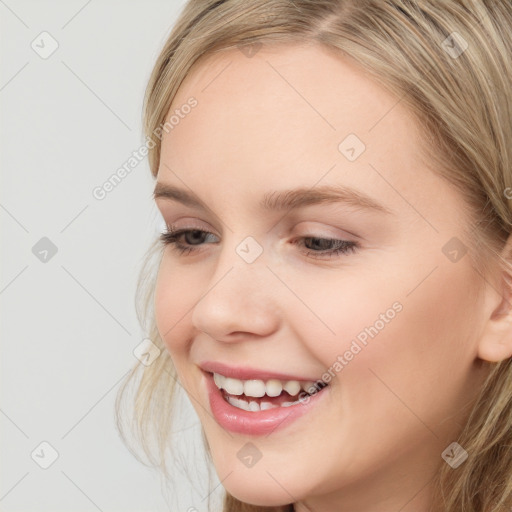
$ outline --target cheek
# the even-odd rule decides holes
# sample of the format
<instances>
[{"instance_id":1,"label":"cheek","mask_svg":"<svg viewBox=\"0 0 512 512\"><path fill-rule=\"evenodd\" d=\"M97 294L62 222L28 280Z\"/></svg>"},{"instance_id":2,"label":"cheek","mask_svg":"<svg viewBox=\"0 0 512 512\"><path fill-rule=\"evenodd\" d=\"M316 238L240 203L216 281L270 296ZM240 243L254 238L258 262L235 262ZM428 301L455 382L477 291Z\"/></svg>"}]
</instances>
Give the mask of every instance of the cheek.
<instances>
[{"instance_id":1,"label":"cheek","mask_svg":"<svg viewBox=\"0 0 512 512\"><path fill-rule=\"evenodd\" d=\"M196 287L192 276L186 275L170 262L164 254L161 262L156 281L154 303L156 324L161 337L167 349L173 357L186 349L190 332L187 328L187 322L192 312L193 306L199 297L193 291Z\"/></svg>"},{"instance_id":2,"label":"cheek","mask_svg":"<svg viewBox=\"0 0 512 512\"><path fill-rule=\"evenodd\" d=\"M318 275L314 278L315 288L311 287L310 280L295 280L294 290L307 304L309 310L296 317L301 319L300 338L309 344L309 351L323 363L331 378L354 382L353 390L364 395L368 389L387 389L377 376L381 376L391 388L395 388L414 403L416 397L421 396L431 405L442 395L448 400L455 397L443 392L443 387L462 394L463 383L476 356L475 332L480 332L475 324L477 275L469 264L461 262L456 266L441 254L429 254L428 261L413 266L398 262L383 262L379 269L367 269L363 277L348 267L337 276ZM436 398L427 390L437 390L439 394Z\"/></svg>"},{"instance_id":3,"label":"cheek","mask_svg":"<svg viewBox=\"0 0 512 512\"><path fill-rule=\"evenodd\" d=\"M327 370L331 368L331 374L341 372L339 357L345 358L350 365L356 364L356 359L364 359L363 354L368 352L373 340L381 339L385 337L390 325L400 323L404 308L403 293L387 275L366 270L363 274L359 269L347 265L332 272L318 272L296 276L286 276L289 282L293 283L294 296L290 296L285 319L296 329L297 339L306 344L314 357L322 362Z\"/></svg>"},{"instance_id":4,"label":"cheek","mask_svg":"<svg viewBox=\"0 0 512 512\"><path fill-rule=\"evenodd\" d=\"M337 332L337 342L330 342L323 359L328 364L339 379L346 416L357 418L361 432L373 425L377 416L385 423L391 411L407 425L414 422L429 435L417 417L431 427L452 428L448 424L440 426L451 415L456 415L471 395L472 366L476 357L476 334L479 330L475 313L477 305L474 286L476 276L470 267L455 268L447 259L447 263L440 261L436 271L423 281L419 271L402 282L401 287L390 287L382 277L373 281L375 287L381 291L376 299L368 288L367 294L357 292L352 302L344 301L344 309L340 309L337 322L333 314L327 317ZM344 362L335 365L335 361L340 354ZM403 283L422 283L417 288ZM361 408L361 404L368 404L368 408Z\"/></svg>"}]
</instances>

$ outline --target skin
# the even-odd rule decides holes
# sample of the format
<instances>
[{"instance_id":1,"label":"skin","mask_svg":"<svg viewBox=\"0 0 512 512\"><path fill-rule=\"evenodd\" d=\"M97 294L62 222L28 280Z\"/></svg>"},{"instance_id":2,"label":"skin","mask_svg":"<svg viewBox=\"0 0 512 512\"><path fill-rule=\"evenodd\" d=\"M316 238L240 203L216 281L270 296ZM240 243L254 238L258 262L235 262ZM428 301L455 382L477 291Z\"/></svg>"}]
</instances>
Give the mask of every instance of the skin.
<instances>
[{"instance_id":1,"label":"skin","mask_svg":"<svg viewBox=\"0 0 512 512\"><path fill-rule=\"evenodd\" d=\"M208 213L164 198L155 201L167 225L210 231L216 236L202 238L194 254L181 255L169 245L165 248L157 279L155 302L157 326L205 431L218 475L227 491L244 502L268 506L294 502L297 512L427 512L431 497L430 482L446 447L456 439L488 368L482 361L496 361L512 356L512 344L499 271L483 281L467 254L454 264L441 249L453 237L463 240L466 207L457 190L429 169L422 152L417 126L405 107L358 68L354 62L320 46L290 44L261 48L252 58L237 50L225 51L198 62L181 85L170 112L194 96L199 104L164 137L157 181L194 191L208 206ZM403 307L330 382L329 396L310 413L267 436L254 437L225 432L213 419L198 363L205 360L318 377L349 349L354 338L398 301ZM290 213L259 211L258 202L265 192L304 186L348 185L364 192L394 212L388 215L360 209L343 203L312 205ZM359 241L359 250L323 258L306 255L308 248L292 242L308 236ZM352 163L338 149L339 143L352 132L366 144L366 150ZM252 236L263 247L263 254L249 265L235 251L246 236ZM249 440L258 447L263 457L249 469L237 457L237 453ZM181 239L182 243L194 244L194 238Z\"/></svg>"}]
</instances>

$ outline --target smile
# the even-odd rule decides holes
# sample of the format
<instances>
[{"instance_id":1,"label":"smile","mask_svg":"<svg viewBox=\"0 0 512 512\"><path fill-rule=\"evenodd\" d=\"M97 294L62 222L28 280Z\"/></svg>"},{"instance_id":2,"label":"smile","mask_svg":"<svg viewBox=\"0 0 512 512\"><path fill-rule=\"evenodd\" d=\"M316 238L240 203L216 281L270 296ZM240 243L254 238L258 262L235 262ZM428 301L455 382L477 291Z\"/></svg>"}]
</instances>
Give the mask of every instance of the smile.
<instances>
[{"instance_id":1,"label":"smile","mask_svg":"<svg viewBox=\"0 0 512 512\"><path fill-rule=\"evenodd\" d=\"M223 395L226 401L233 406L243 410L255 412L281 407L288 407L302 403L305 399L327 385L323 382L317 387L313 381L299 381L297 380L283 381L276 379L271 379L266 381L254 379L248 380L241 380L227 377L218 373L214 373L213 376L215 384L219 390L224 391Z\"/></svg>"},{"instance_id":2,"label":"smile","mask_svg":"<svg viewBox=\"0 0 512 512\"><path fill-rule=\"evenodd\" d=\"M258 435L269 434L288 425L308 412L327 394L330 386L321 380L314 381L306 380L292 380L272 378L268 379L240 379L224 375L213 371L207 372L203 370L211 411L217 423L226 430L248 435Z\"/></svg>"}]
</instances>

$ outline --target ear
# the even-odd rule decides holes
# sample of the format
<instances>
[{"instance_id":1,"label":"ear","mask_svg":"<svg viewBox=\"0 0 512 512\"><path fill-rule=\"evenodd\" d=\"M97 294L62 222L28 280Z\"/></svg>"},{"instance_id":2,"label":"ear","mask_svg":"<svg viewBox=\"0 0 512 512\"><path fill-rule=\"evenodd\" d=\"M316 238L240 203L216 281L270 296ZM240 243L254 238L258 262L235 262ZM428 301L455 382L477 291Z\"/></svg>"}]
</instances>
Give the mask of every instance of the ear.
<instances>
[{"instance_id":1,"label":"ear","mask_svg":"<svg viewBox=\"0 0 512 512\"><path fill-rule=\"evenodd\" d=\"M485 306L489 305L490 315L487 319L485 327L478 345L478 357L486 361L493 362L498 362L512 357L512 278L509 272L503 269L501 264L498 271L498 279L499 287L494 287L488 281L488 297L486 297ZM501 254L508 261L510 261L509 254L512 249L512 235L508 240Z\"/></svg>"}]
</instances>

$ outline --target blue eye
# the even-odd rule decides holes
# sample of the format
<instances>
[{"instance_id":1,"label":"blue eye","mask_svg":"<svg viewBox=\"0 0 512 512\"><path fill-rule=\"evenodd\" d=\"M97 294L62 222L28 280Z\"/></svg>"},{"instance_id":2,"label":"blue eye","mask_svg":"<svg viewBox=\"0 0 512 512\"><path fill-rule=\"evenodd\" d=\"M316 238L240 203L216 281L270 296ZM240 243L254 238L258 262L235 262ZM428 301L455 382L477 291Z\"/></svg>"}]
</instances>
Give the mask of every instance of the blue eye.
<instances>
[{"instance_id":1,"label":"blue eye","mask_svg":"<svg viewBox=\"0 0 512 512\"><path fill-rule=\"evenodd\" d=\"M214 234L206 231L194 229L187 229L175 230L171 228L169 231L162 233L160 236L161 241L166 245L172 246L172 249L176 251L180 254L186 254L198 250L193 246L198 245L192 241L190 245L185 245L179 241L182 236L184 236L186 240L191 233L195 239L199 238L200 244L204 234L205 235L210 235L215 236Z\"/></svg>"},{"instance_id":2,"label":"blue eye","mask_svg":"<svg viewBox=\"0 0 512 512\"><path fill-rule=\"evenodd\" d=\"M330 257L340 254L344 254L350 252L354 252L360 247L356 242L336 239L331 239L315 237L303 237L298 239L303 242L309 241L313 241L313 247L320 247L321 251L316 250L312 251L310 250L306 252L306 256L316 258L325 256L326 255ZM327 244L330 248L324 248ZM307 246L305 242L304 245Z\"/></svg>"},{"instance_id":3,"label":"blue eye","mask_svg":"<svg viewBox=\"0 0 512 512\"><path fill-rule=\"evenodd\" d=\"M296 245L307 247L306 256L314 258L332 257L339 254L345 254L351 252L355 252L359 247L359 243L352 241L315 237L310 236L308 237L302 237L293 242ZM168 232L161 233L160 238L164 245L169 246L180 255L185 255L198 250L197 247L203 244L205 237L211 236L216 237L213 233L206 231L195 229L187 229L175 230L171 228ZM306 246L312 245L311 249Z\"/></svg>"}]
</instances>

